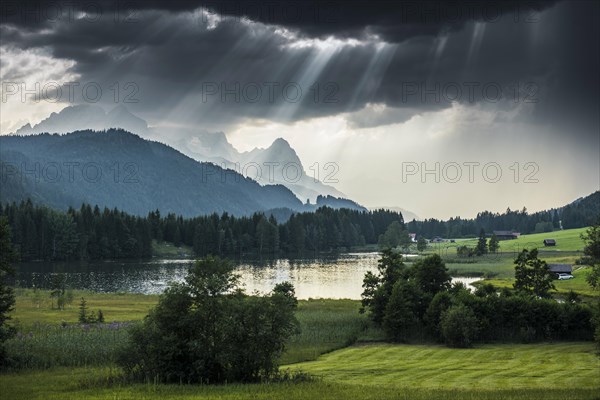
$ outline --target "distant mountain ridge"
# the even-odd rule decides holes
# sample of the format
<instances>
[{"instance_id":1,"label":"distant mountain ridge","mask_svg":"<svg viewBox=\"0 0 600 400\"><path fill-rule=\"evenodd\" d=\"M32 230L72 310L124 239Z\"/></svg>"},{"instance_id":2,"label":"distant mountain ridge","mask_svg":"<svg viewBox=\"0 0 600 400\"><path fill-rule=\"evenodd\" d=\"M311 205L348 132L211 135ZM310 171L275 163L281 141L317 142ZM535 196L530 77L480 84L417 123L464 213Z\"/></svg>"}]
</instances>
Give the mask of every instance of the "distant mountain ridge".
<instances>
[{"instance_id":1,"label":"distant mountain ridge","mask_svg":"<svg viewBox=\"0 0 600 400\"><path fill-rule=\"evenodd\" d=\"M232 170L227 170L211 163L199 162L164 144L144 139L118 128L100 132L85 130L62 135L50 134L0 137L0 161L2 165L2 189L0 193L0 202L19 201L29 198L36 202L60 209L79 206L83 203L95 204L111 208L116 207L131 214L146 215L149 211L158 209L163 213L171 212L187 217L207 214L227 212L236 215L248 215L258 211L286 208L296 212L312 210L318 205L305 205L286 187L278 184L262 185ZM333 199L324 197L317 203L363 209L355 203L344 199Z\"/></svg>"},{"instance_id":2,"label":"distant mountain ridge","mask_svg":"<svg viewBox=\"0 0 600 400\"><path fill-rule=\"evenodd\" d=\"M298 155L285 139L278 138L267 149L256 148L248 152L240 152L228 141L224 132L212 132L184 131L173 128L150 128L146 121L134 115L123 104L106 113L102 107L94 105L78 105L67 107L57 113L53 113L47 118L33 126L26 124L13 133L20 135L28 135L44 133L68 133L80 130L104 130L120 128L148 139L160 139L189 157L201 162L209 162L235 170L239 164L238 171L262 184L280 184L286 186L303 202L309 200L314 203L319 195L346 198L347 196L333 187L316 180L307 174ZM299 171L300 176L295 178Z\"/></svg>"},{"instance_id":3,"label":"distant mountain ridge","mask_svg":"<svg viewBox=\"0 0 600 400\"><path fill-rule=\"evenodd\" d=\"M107 113L102 107L95 105L77 105L67 107L57 113L53 112L50 116L33 126L26 124L13 133L19 135L27 135L43 133L67 133L82 130L93 130L97 131L106 130L113 128L118 128L141 135L147 132L148 128L147 122L131 113L125 106L119 105Z\"/></svg>"},{"instance_id":4,"label":"distant mountain ridge","mask_svg":"<svg viewBox=\"0 0 600 400\"><path fill-rule=\"evenodd\" d=\"M180 139L174 146L182 149L185 154L200 161L209 161L219 164L224 163L227 167L234 168L239 166L240 172L264 184L281 184L287 187L301 200L315 202L320 195L344 198L348 196L331 186L324 184L308 174L296 152L284 138L278 138L267 148L258 148L245 152L239 152L229 143L224 133L218 132L214 133L202 133Z\"/></svg>"}]
</instances>

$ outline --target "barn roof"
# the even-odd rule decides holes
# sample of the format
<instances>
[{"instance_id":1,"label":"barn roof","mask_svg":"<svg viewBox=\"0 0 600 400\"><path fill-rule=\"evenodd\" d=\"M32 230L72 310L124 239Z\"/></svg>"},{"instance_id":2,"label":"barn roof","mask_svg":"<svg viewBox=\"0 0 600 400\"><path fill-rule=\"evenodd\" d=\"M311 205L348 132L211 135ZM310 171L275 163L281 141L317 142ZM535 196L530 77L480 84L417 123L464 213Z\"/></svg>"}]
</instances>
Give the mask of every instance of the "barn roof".
<instances>
[{"instance_id":1,"label":"barn roof","mask_svg":"<svg viewBox=\"0 0 600 400\"><path fill-rule=\"evenodd\" d=\"M519 234L518 232L510 231L493 231L493 235L494 234L497 236L518 236Z\"/></svg>"},{"instance_id":2,"label":"barn roof","mask_svg":"<svg viewBox=\"0 0 600 400\"><path fill-rule=\"evenodd\" d=\"M552 272L558 273L565 272L572 272L572 265L570 264L546 264L548 265L548 269Z\"/></svg>"}]
</instances>

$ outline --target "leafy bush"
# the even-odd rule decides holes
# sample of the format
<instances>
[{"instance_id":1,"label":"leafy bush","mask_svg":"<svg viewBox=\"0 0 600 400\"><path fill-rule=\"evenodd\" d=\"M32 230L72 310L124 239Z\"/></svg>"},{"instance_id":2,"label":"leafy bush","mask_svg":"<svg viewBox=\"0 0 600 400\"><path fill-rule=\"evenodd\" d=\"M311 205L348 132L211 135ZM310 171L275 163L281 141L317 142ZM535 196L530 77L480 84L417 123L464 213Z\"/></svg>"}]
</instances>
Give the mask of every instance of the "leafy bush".
<instances>
[{"instance_id":1,"label":"leafy bush","mask_svg":"<svg viewBox=\"0 0 600 400\"><path fill-rule=\"evenodd\" d=\"M429 304L424 317L424 321L427 326L430 333L438 339L443 339L440 325L442 316L446 310L452 306L453 296L448 292L438 292Z\"/></svg>"},{"instance_id":2,"label":"leafy bush","mask_svg":"<svg viewBox=\"0 0 600 400\"><path fill-rule=\"evenodd\" d=\"M515 282L513 286L516 290L531 294L541 298L549 298L551 290L555 289L553 282L554 278L554 274L550 272L546 262L538 258L538 249L529 250L525 249L520 253L515 261Z\"/></svg>"},{"instance_id":3,"label":"leafy bush","mask_svg":"<svg viewBox=\"0 0 600 400\"><path fill-rule=\"evenodd\" d=\"M400 280L394 286L391 296L387 305L383 325L385 331L388 337L395 341L405 341L417 331L420 324L421 317L420 311L423 307L425 294L413 283L405 280Z\"/></svg>"},{"instance_id":4,"label":"leafy bush","mask_svg":"<svg viewBox=\"0 0 600 400\"><path fill-rule=\"evenodd\" d=\"M456 305L458 306L453 306L443 313L441 320L441 331L446 344L452 347L463 347L461 348L471 347L473 343L477 338L478 330L478 320L473 311L469 308L463 305Z\"/></svg>"},{"instance_id":5,"label":"leafy bush","mask_svg":"<svg viewBox=\"0 0 600 400\"><path fill-rule=\"evenodd\" d=\"M165 382L208 383L256 381L270 377L277 372L277 360L283 351L287 339L297 331L298 323L294 315L297 304L293 286L287 282L277 285L270 296L246 296L238 286L238 277L233 274L233 266L228 262L217 258L209 257L199 261L192 267L183 283L171 285L161 297L158 304L145 319L142 325L132 328L130 340L118 358L118 363L123 367L126 374L134 378Z\"/></svg>"},{"instance_id":6,"label":"leafy bush","mask_svg":"<svg viewBox=\"0 0 600 400\"><path fill-rule=\"evenodd\" d=\"M499 340L529 342L548 340L594 340L593 321L600 322L600 316L594 321L591 306L578 302L576 296L570 295L566 304L544 297L549 295L548 269L544 262L537 258L537 250L521 252L515 262L521 278L519 289L513 293L505 288L498 293L492 285L482 284L473 294L462 284L449 285L450 279L443 261L436 254L419 260L409 267L403 266L401 258L390 252L384 253L380 262L378 275L367 273L364 280L363 307L368 307L372 320L383 329L390 340L405 341L427 332L434 338L456 347L467 347L476 341L494 341ZM600 327L596 334L600 337Z\"/></svg>"}]
</instances>

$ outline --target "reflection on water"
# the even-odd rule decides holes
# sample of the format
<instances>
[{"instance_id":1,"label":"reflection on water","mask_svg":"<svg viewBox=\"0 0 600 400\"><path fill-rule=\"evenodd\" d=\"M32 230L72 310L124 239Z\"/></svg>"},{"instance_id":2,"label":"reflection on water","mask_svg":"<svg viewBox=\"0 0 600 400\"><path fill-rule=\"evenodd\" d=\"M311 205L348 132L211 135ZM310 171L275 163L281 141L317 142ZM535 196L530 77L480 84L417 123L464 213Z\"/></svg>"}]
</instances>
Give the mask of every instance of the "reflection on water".
<instances>
[{"instance_id":1,"label":"reflection on water","mask_svg":"<svg viewBox=\"0 0 600 400\"><path fill-rule=\"evenodd\" d=\"M298 299L317 298L341 298L360 299L364 274L368 271L376 271L379 253L345 253L334 257L296 259L246 260L237 263L236 269L248 293L256 291L263 293L270 291L275 284L285 281L290 281L294 284ZM24 287L50 288L53 275L64 273L68 288L90 290L100 292L128 292L150 294L162 293L171 281L182 281L193 260L152 260L148 261L73 263L24 263L19 266L17 273L18 285ZM466 284L472 283L477 278L454 278Z\"/></svg>"}]
</instances>

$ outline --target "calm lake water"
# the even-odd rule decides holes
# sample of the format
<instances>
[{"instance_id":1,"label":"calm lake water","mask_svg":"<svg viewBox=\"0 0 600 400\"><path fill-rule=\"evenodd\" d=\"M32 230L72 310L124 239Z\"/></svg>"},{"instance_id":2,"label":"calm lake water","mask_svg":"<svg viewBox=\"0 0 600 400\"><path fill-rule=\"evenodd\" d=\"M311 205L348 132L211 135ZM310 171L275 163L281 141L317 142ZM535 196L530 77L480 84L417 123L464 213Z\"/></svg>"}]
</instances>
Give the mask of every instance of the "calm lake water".
<instances>
[{"instance_id":1,"label":"calm lake water","mask_svg":"<svg viewBox=\"0 0 600 400\"><path fill-rule=\"evenodd\" d=\"M319 298L339 298L360 299L363 278L366 272L376 270L379 253L346 253L333 257L293 259L255 260L238 262L236 269L247 292L265 293L271 290L275 284L285 281L290 281L294 284L298 299ZM170 282L183 280L192 260L178 260L167 259L143 261L75 263L48 263L40 262L19 264L17 271L17 284L22 287L49 288L54 275L64 273L68 288L90 290L100 292L128 292L150 294L157 294L163 292ZM479 278L453 278L453 281L460 281L468 285Z\"/></svg>"}]
</instances>

